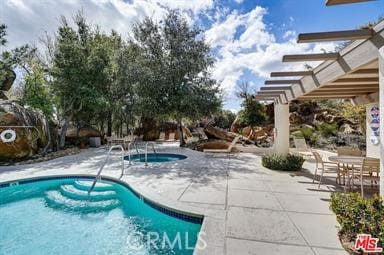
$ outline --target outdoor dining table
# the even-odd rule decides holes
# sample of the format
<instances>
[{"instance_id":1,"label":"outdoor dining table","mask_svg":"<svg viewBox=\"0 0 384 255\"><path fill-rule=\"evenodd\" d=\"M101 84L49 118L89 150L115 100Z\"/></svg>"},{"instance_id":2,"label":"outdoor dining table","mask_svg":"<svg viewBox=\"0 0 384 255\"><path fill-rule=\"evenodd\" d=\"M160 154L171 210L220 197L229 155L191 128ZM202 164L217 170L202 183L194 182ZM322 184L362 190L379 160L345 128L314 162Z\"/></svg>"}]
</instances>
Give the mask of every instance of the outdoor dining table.
<instances>
[{"instance_id":1,"label":"outdoor dining table","mask_svg":"<svg viewBox=\"0 0 384 255\"><path fill-rule=\"evenodd\" d=\"M367 158L368 159L374 159L374 158L359 156L354 156L342 155L340 156L332 156L328 157L329 161L338 163L342 167L344 172L351 172L351 177L348 173L348 187L350 188L352 183L353 186L354 184L353 180L354 178L354 173L356 166L361 166L363 161L363 159ZM359 174L361 170L361 167L359 167ZM352 182L351 184L351 180L352 178Z\"/></svg>"}]
</instances>

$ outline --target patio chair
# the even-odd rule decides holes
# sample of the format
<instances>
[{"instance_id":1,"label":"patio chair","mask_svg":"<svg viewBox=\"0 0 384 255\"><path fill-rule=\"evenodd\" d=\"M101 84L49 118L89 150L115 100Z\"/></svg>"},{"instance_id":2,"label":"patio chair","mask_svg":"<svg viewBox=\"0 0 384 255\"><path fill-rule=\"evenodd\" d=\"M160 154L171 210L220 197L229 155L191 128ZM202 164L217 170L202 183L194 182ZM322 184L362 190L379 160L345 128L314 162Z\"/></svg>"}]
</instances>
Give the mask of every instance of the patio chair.
<instances>
[{"instance_id":1,"label":"patio chair","mask_svg":"<svg viewBox=\"0 0 384 255\"><path fill-rule=\"evenodd\" d=\"M159 139L156 140L158 141L165 141L165 132L160 132Z\"/></svg>"},{"instance_id":2,"label":"patio chair","mask_svg":"<svg viewBox=\"0 0 384 255\"><path fill-rule=\"evenodd\" d=\"M203 152L212 153L231 153L233 148L236 144L240 138L240 136L236 136L228 147L227 149L204 149Z\"/></svg>"},{"instance_id":3,"label":"patio chair","mask_svg":"<svg viewBox=\"0 0 384 255\"><path fill-rule=\"evenodd\" d=\"M341 175L343 175L344 177L344 181L345 183L345 178L344 172L340 170L339 165L335 162L324 161L319 153L315 151L312 152L316 162L316 166L315 173L313 179L313 184L315 181L315 179L317 175L317 171L321 169L321 173L319 181L318 188L320 188L320 187L324 173L326 172L330 172L337 173L336 182L337 184L339 179L339 183L341 183Z\"/></svg>"},{"instance_id":4,"label":"patio chair","mask_svg":"<svg viewBox=\"0 0 384 255\"><path fill-rule=\"evenodd\" d=\"M337 151L338 156L362 156L363 154L361 150L357 148L353 147L339 147L338 146Z\"/></svg>"},{"instance_id":5,"label":"patio chair","mask_svg":"<svg viewBox=\"0 0 384 255\"><path fill-rule=\"evenodd\" d=\"M361 165L360 174L356 174L354 177L360 181L361 191L361 195L364 196L364 180L367 179L371 181L371 187L375 183L377 186L379 182L380 163L380 159L369 158L364 158Z\"/></svg>"},{"instance_id":6,"label":"patio chair","mask_svg":"<svg viewBox=\"0 0 384 255\"><path fill-rule=\"evenodd\" d=\"M293 153L298 154L305 157L310 157L314 154L312 154L312 150L307 144L304 138L294 138L293 141L294 139L295 148L293 149Z\"/></svg>"}]
</instances>

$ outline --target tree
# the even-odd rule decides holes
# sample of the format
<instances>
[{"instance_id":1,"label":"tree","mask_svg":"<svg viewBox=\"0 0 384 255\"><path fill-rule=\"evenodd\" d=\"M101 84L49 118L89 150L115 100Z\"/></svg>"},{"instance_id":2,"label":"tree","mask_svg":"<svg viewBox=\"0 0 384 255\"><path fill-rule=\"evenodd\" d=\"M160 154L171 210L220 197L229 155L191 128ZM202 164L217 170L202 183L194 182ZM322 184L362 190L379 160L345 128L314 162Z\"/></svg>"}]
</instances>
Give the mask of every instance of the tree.
<instances>
[{"instance_id":1,"label":"tree","mask_svg":"<svg viewBox=\"0 0 384 255\"><path fill-rule=\"evenodd\" d=\"M109 82L108 69L109 62L100 46L100 31L96 28L90 27L81 13L75 16L74 21L76 29L72 28L63 16L54 41L52 65L50 72L52 79L52 90L56 98L59 116L62 123L60 138L60 147L65 147L65 136L70 121L77 121L90 122L101 108L105 105L100 88Z\"/></svg>"},{"instance_id":2,"label":"tree","mask_svg":"<svg viewBox=\"0 0 384 255\"><path fill-rule=\"evenodd\" d=\"M47 76L47 72L42 65L41 65L36 57L30 57L27 62L28 64L28 70L24 76L22 84L22 95L20 100L22 105L28 106L36 110L40 110L47 118L52 119L54 112L53 98L49 90L49 82Z\"/></svg>"},{"instance_id":3,"label":"tree","mask_svg":"<svg viewBox=\"0 0 384 255\"><path fill-rule=\"evenodd\" d=\"M136 92L139 98L138 102L145 117L154 118L163 116L167 116L171 117L177 121L179 125L181 146L185 144L183 136L182 125L183 118L195 119L212 114L221 107L220 88L210 76L209 69L214 63L209 47L205 42L201 34L201 30L195 27L191 28L178 11L170 11L161 23L156 23L149 18L138 24L134 27L135 43L141 54L140 61L141 74L136 87Z\"/></svg>"},{"instance_id":4,"label":"tree","mask_svg":"<svg viewBox=\"0 0 384 255\"><path fill-rule=\"evenodd\" d=\"M237 94L243 101L241 104L242 110L239 111L239 114L240 124L244 126L250 126L252 127L260 125L264 123L266 119L266 110L264 105L253 99L252 95L250 92L250 87L248 83L243 83L239 85L239 90Z\"/></svg>"},{"instance_id":5,"label":"tree","mask_svg":"<svg viewBox=\"0 0 384 255\"><path fill-rule=\"evenodd\" d=\"M223 110L214 115L214 122L215 126L225 129L230 129L232 124L236 118L236 114L229 110Z\"/></svg>"},{"instance_id":6,"label":"tree","mask_svg":"<svg viewBox=\"0 0 384 255\"><path fill-rule=\"evenodd\" d=\"M30 56L34 54L35 49L27 45L22 46L11 50L2 51L0 55L0 98L8 99L2 94L1 90L9 90L13 83L16 78L16 74L13 70L17 67L25 68L25 62ZM7 43L6 37L7 33L6 32L7 26L4 24L0 24L0 47L5 46Z\"/></svg>"}]
</instances>

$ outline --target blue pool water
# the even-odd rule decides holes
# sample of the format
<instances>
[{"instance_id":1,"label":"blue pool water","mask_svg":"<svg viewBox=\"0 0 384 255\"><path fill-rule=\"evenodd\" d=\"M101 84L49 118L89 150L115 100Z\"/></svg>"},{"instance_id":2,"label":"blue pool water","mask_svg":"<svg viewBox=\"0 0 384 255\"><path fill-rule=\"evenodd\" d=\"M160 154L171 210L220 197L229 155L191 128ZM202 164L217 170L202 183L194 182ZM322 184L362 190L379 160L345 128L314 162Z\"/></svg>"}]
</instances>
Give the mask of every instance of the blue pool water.
<instances>
[{"instance_id":1,"label":"blue pool water","mask_svg":"<svg viewBox=\"0 0 384 255\"><path fill-rule=\"evenodd\" d=\"M188 157L186 156L181 154L165 153L148 153L147 156L147 162L150 163L157 163L173 161L186 159ZM135 154L131 155L131 161L136 162L145 162L145 154L141 153L143 154ZM126 155L125 160L129 160L128 155L127 157Z\"/></svg>"},{"instance_id":2,"label":"blue pool water","mask_svg":"<svg viewBox=\"0 0 384 255\"><path fill-rule=\"evenodd\" d=\"M0 188L0 254L17 255L29 254L34 255L51 254L86 255L90 254L161 255L192 254L197 241L197 236L201 226L198 218L190 217L185 219L179 213L176 218L160 211L152 204L145 202L132 191L123 185L113 182L100 181L89 197L87 192L92 180L65 178L67 179L46 180ZM170 245L176 239L176 245Z\"/></svg>"}]
</instances>

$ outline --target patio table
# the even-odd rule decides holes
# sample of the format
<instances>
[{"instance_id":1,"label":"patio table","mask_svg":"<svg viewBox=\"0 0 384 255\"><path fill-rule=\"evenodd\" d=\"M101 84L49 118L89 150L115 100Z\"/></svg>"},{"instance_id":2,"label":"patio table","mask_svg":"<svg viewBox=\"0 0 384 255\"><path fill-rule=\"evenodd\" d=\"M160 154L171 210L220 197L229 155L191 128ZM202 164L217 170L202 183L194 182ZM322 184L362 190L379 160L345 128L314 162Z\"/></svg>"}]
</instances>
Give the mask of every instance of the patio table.
<instances>
[{"instance_id":1,"label":"patio table","mask_svg":"<svg viewBox=\"0 0 384 255\"><path fill-rule=\"evenodd\" d=\"M368 159L372 159L374 158L359 156L353 156L344 155L340 156L331 156L327 159L330 161L338 163L340 165L342 165L343 171L348 173L348 188L350 188L351 186L351 178L352 180L352 186L354 185L353 178L354 180L354 174L355 166L361 166L362 164L363 159L367 158ZM361 171L360 167L358 171ZM349 172L351 172L351 175L349 175Z\"/></svg>"}]
</instances>

